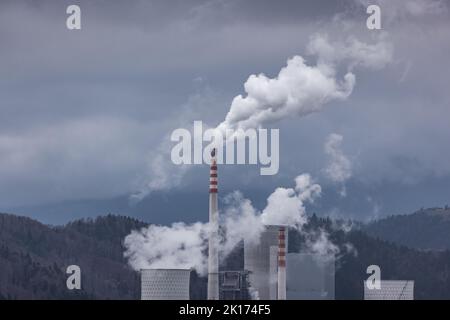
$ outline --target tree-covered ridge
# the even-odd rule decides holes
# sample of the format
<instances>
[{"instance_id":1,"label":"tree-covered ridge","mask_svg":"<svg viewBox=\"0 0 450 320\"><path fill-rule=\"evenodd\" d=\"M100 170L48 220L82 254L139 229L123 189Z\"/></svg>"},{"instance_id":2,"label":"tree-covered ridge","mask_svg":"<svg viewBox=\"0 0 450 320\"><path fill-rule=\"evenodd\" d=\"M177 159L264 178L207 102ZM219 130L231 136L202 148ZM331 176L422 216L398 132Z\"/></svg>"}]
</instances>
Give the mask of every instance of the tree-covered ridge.
<instances>
[{"instance_id":1,"label":"tree-covered ridge","mask_svg":"<svg viewBox=\"0 0 450 320\"><path fill-rule=\"evenodd\" d=\"M422 209L412 214L404 215L394 215L368 224L364 229L369 235L398 244L414 248L425 250L443 250L450 249L450 210L447 206L443 208L438 208Z\"/></svg>"},{"instance_id":2,"label":"tree-covered ridge","mask_svg":"<svg viewBox=\"0 0 450 320\"><path fill-rule=\"evenodd\" d=\"M69 299L73 298L108 299L139 299L139 279L138 274L129 268L123 256L122 240L131 230L140 228L147 225L132 218L110 215L92 220L79 220L62 227L53 227L44 225L31 219L12 215L0 214L0 294L3 298L20 299ZM80 266L82 273L82 290L69 291L66 287L66 267L72 264Z\"/></svg>"},{"instance_id":3,"label":"tree-covered ridge","mask_svg":"<svg viewBox=\"0 0 450 320\"><path fill-rule=\"evenodd\" d=\"M31 219L12 215L0 214L0 299L140 299L139 274L128 266L123 256L123 238L133 230L142 228L148 224L128 217L110 215L94 219L78 220L61 227L47 226ZM366 268L373 263L380 266L382 280L415 280L415 299L450 299L450 251L427 251L410 248L367 235L365 228L358 224L349 230L347 221L338 221L313 215L305 227L306 232L313 233L322 230L328 234L330 239L339 249L336 267L336 299L363 299L363 281L367 279ZM80 265L82 272L82 291L69 291L66 287L66 267L72 264ZM243 247L241 242L228 258L222 261L221 270L234 270L243 268ZM193 274L191 280L191 298L203 300L206 296L206 279ZM291 253L305 250L305 235L290 229L288 249ZM428 233L428 223L422 223L422 232ZM425 215L432 222L436 215ZM411 214L412 220L417 218Z\"/></svg>"}]
</instances>

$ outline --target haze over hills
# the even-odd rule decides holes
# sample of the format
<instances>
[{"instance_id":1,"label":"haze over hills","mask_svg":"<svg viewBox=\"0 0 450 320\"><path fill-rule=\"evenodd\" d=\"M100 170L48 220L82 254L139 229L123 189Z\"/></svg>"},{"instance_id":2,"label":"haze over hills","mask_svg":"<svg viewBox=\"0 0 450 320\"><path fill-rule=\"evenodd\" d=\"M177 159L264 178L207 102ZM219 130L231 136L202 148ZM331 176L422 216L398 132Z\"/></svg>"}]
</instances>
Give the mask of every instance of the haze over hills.
<instances>
[{"instance_id":1,"label":"haze over hills","mask_svg":"<svg viewBox=\"0 0 450 320\"><path fill-rule=\"evenodd\" d=\"M118 196L114 198L77 200L31 206L23 206L3 209L3 211L15 213L33 218L47 224L56 225L63 225L74 220L86 218L93 218L111 213L112 214L124 215L148 222L167 225L175 222L182 221L188 223L198 221L205 221L208 216L208 202L207 193L194 191L174 191L169 193L160 191L152 193L141 201L135 204L131 204L129 195ZM265 201L265 197L259 195L258 191L248 192L257 203Z\"/></svg>"},{"instance_id":2,"label":"haze over hills","mask_svg":"<svg viewBox=\"0 0 450 320\"><path fill-rule=\"evenodd\" d=\"M38 220L46 224L57 225L63 225L74 220L84 218L93 218L111 213L112 214L124 215L148 222L167 225L179 221L187 222L206 221L208 214L208 198L207 189L189 188L176 188L169 191L154 191L142 200L134 205L130 205L129 194L110 198L98 199L82 199L35 205L7 207L0 203L0 212L11 212ZM322 185L322 193L321 198L308 208L308 212L315 212L322 216L330 215L342 218L349 218L361 221L367 221L385 217L389 215L410 213L423 206L428 207L441 206L446 204L447 195L444 191L450 189L450 181L438 180L430 181L430 193L424 196L419 185L406 187L394 184L383 184L383 189L350 181L346 185L348 197L341 197L334 186ZM255 207L261 209L265 207L267 198L273 191L276 186L262 185L242 187L238 188L246 198L250 199ZM219 201L227 194L236 190L223 187Z\"/></svg>"},{"instance_id":3,"label":"haze over hills","mask_svg":"<svg viewBox=\"0 0 450 320\"><path fill-rule=\"evenodd\" d=\"M427 250L450 250L450 208L447 206L443 208L436 208L422 209L412 214L406 215L395 215L379 220L370 223L364 227L365 232L374 237L412 248Z\"/></svg>"},{"instance_id":4,"label":"haze over hills","mask_svg":"<svg viewBox=\"0 0 450 320\"><path fill-rule=\"evenodd\" d=\"M123 256L123 240L131 231L149 225L130 217L110 215L93 219L77 220L63 226L51 227L31 219L8 214L0 214L0 298L17 299L139 299L140 293L139 274L130 268ZM369 236L366 232L366 227L355 227L348 232L336 227L341 222L326 218L322 218L312 215L305 227L310 230L326 230L330 235L330 240L339 247L341 252L336 265L336 299L361 299L363 295L362 281L367 279L366 269L368 265L375 264L380 266L382 279L391 280L396 279L415 280L415 299L450 299L450 251L426 251L409 248ZM432 240L436 229L436 223L443 225L442 232L450 226L441 222L447 219L448 210L431 209L401 218L406 220L414 221L420 217L422 234ZM78 264L82 270L82 291L67 291L65 268L71 264ZM238 247L229 258L224 261L223 267L229 269L242 269L243 254L242 247ZM191 298L205 298L205 279L192 275ZM304 237L291 229L289 239L289 252L303 251ZM376 223L387 223L393 218L387 218ZM348 245L352 246L354 250L347 251ZM393 226L390 230L395 233Z\"/></svg>"}]
</instances>

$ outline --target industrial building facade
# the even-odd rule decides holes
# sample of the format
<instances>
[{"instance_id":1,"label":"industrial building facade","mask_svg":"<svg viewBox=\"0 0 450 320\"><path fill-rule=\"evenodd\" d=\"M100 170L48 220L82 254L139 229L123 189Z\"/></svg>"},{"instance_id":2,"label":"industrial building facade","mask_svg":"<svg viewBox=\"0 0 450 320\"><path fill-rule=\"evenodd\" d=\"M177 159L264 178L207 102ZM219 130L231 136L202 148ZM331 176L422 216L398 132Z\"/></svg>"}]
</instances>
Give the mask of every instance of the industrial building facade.
<instances>
[{"instance_id":1,"label":"industrial building facade","mask_svg":"<svg viewBox=\"0 0 450 320\"><path fill-rule=\"evenodd\" d=\"M219 294L220 300L248 300L251 298L249 294L248 285L248 277L249 273L245 271L223 271L219 273Z\"/></svg>"},{"instance_id":2,"label":"industrial building facade","mask_svg":"<svg viewBox=\"0 0 450 320\"><path fill-rule=\"evenodd\" d=\"M141 300L189 300L190 277L191 269L141 269Z\"/></svg>"},{"instance_id":3,"label":"industrial building facade","mask_svg":"<svg viewBox=\"0 0 450 320\"><path fill-rule=\"evenodd\" d=\"M335 300L335 259L334 255L311 254L303 253L287 253L287 299L292 300Z\"/></svg>"},{"instance_id":4,"label":"industrial building facade","mask_svg":"<svg viewBox=\"0 0 450 320\"><path fill-rule=\"evenodd\" d=\"M410 280L380 280L380 289L372 288L374 289L369 288L366 281L364 281L364 299L367 300L414 300L414 281Z\"/></svg>"},{"instance_id":5,"label":"industrial building facade","mask_svg":"<svg viewBox=\"0 0 450 320\"><path fill-rule=\"evenodd\" d=\"M244 242L244 269L249 272L249 282L250 290L255 293L254 298L265 300L287 299L292 300L334 300L335 296L335 259L334 255L329 255L294 253L286 253L288 249L283 247L280 257L280 237L283 237L282 243L288 244L288 229L281 226L268 225L262 234L258 244L248 244ZM280 277L280 268L286 273L286 277ZM280 287L279 281L283 281ZM280 258L282 263L280 267Z\"/></svg>"},{"instance_id":6,"label":"industrial building facade","mask_svg":"<svg viewBox=\"0 0 450 320\"><path fill-rule=\"evenodd\" d=\"M260 240L258 244L244 242L244 269L249 271L249 283L251 288L257 294L257 298L264 300L273 300L277 299L277 283L279 232L279 226L266 226L265 230L261 235ZM287 231L286 233L286 244L287 242Z\"/></svg>"}]
</instances>

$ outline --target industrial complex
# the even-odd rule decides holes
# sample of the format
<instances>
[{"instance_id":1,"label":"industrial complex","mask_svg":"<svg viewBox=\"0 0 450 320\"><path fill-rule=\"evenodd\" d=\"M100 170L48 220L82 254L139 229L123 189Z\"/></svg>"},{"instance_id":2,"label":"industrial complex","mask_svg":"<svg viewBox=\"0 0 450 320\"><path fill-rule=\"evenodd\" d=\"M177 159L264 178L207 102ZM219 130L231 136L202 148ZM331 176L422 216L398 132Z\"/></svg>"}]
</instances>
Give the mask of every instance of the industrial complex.
<instances>
[{"instance_id":1,"label":"industrial complex","mask_svg":"<svg viewBox=\"0 0 450 320\"><path fill-rule=\"evenodd\" d=\"M288 252L287 246L289 225L266 225L257 243L248 243L244 240L244 265L243 270L219 270L219 220L218 197L218 172L215 148L211 153L209 188L209 222L208 247L207 300L245 300L249 299L264 300L335 300L335 255L328 255ZM141 274L141 300L189 300L189 294L191 269L142 269ZM413 299L414 281L381 281L381 288L377 290L369 290L364 281L364 299L371 300L390 300L401 299L406 300Z\"/></svg>"}]
</instances>

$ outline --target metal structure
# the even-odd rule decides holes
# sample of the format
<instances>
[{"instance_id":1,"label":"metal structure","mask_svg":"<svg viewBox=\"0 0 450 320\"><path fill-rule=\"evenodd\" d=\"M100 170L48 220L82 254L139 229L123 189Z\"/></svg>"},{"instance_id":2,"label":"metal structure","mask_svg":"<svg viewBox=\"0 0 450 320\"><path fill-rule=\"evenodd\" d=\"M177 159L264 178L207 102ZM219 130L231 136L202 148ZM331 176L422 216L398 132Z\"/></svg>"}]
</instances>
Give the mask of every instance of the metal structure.
<instances>
[{"instance_id":1,"label":"metal structure","mask_svg":"<svg viewBox=\"0 0 450 320\"><path fill-rule=\"evenodd\" d=\"M293 253L287 253L287 300L334 300L335 296L335 260L334 256L315 254Z\"/></svg>"},{"instance_id":2,"label":"metal structure","mask_svg":"<svg viewBox=\"0 0 450 320\"><path fill-rule=\"evenodd\" d=\"M371 289L370 290L365 280L364 283L364 299L367 300L414 300L414 280L380 280L380 289Z\"/></svg>"},{"instance_id":3,"label":"metal structure","mask_svg":"<svg viewBox=\"0 0 450 320\"><path fill-rule=\"evenodd\" d=\"M209 188L209 222L210 226L209 235L208 262L208 281L207 296L208 300L219 300L219 271L218 242L218 197L217 199L218 187L217 162L216 157L216 149L213 149L211 153L210 179Z\"/></svg>"},{"instance_id":4,"label":"metal structure","mask_svg":"<svg viewBox=\"0 0 450 320\"><path fill-rule=\"evenodd\" d=\"M262 233L258 244L244 242L244 269L249 271L249 284L252 291L256 293L257 297L264 300L276 300L278 297L277 290L278 292L278 254L280 242L279 239L280 234L279 233L280 226L268 225ZM288 243L288 233L286 228L285 233L285 244Z\"/></svg>"},{"instance_id":5,"label":"metal structure","mask_svg":"<svg viewBox=\"0 0 450 320\"><path fill-rule=\"evenodd\" d=\"M189 300L190 273L191 269L141 269L141 300Z\"/></svg>"},{"instance_id":6,"label":"metal structure","mask_svg":"<svg viewBox=\"0 0 450 320\"><path fill-rule=\"evenodd\" d=\"M249 299L248 284L248 271L223 271L219 273L220 297L221 300L245 300Z\"/></svg>"}]
</instances>

